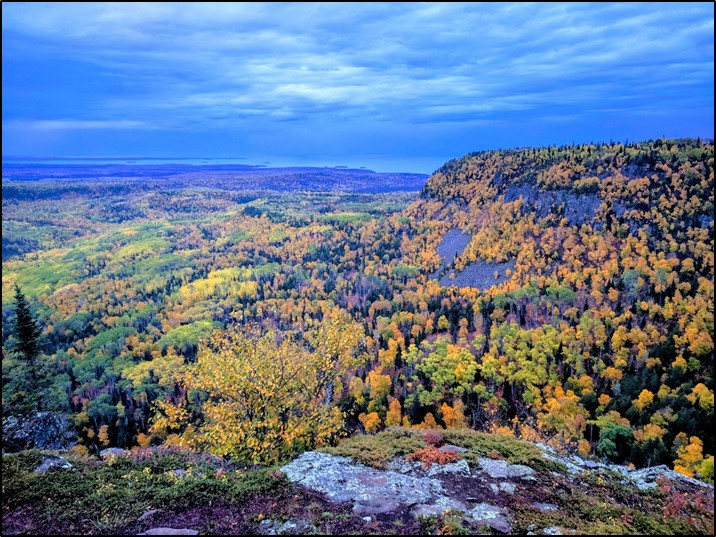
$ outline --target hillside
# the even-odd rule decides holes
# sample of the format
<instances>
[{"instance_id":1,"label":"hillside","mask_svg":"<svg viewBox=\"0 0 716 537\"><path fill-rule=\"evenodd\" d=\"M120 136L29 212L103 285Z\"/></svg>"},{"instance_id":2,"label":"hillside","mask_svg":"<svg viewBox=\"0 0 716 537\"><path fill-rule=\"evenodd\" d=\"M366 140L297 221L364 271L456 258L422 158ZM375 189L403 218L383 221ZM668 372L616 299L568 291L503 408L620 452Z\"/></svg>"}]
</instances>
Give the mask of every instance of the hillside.
<instances>
[{"instance_id":1,"label":"hillside","mask_svg":"<svg viewBox=\"0 0 716 537\"><path fill-rule=\"evenodd\" d=\"M474 322L478 333L471 345L477 349L482 392L494 401L496 412L509 419L535 415L542 428L583 443L584 452L594 448L594 427L601 431L596 453L617 459L626 458L638 465L669 461L668 452L677 453L680 443L689 443L713 454L713 437L700 425L713 424L713 145L690 140L658 141L648 143L574 146L475 153L446 164L431 177L422 193L423 200L406 211L414 218L440 222L439 227L459 230L467 246L452 250L453 262L432 274L444 285L458 285L464 297L477 287ZM618 443L616 431L626 426Z\"/></svg>"},{"instance_id":2,"label":"hillside","mask_svg":"<svg viewBox=\"0 0 716 537\"><path fill-rule=\"evenodd\" d=\"M420 194L390 191L408 179L399 175L385 192L375 193L375 176L352 175L349 191L314 191L322 182L281 181L274 176L257 191L209 177L198 187L180 177L142 181L145 176L19 181L3 184L3 422L38 409L66 414L76 439L74 457L95 456L105 449L181 445L247 464L271 465L304 451L334 445L341 437L398 426L420 429L473 429L542 443L561 453L641 468L665 465L685 475L713 482L713 301L713 143L696 140L658 140L631 144L600 144L479 152L445 164L428 181ZM40 329L38 358L30 364L17 332L17 285ZM25 436L12 450L44 446ZM341 171L331 189L346 183Z\"/></svg>"}]
</instances>

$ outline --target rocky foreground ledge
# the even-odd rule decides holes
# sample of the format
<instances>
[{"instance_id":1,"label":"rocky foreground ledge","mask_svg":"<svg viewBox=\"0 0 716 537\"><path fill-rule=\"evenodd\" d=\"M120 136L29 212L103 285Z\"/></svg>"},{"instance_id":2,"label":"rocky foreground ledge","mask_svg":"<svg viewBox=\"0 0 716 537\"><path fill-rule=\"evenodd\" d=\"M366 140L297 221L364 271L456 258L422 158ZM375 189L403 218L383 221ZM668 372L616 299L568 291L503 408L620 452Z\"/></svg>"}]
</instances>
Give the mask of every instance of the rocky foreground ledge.
<instances>
[{"instance_id":1,"label":"rocky foreground ledge","mask_svg":"<svg viewBox=\"0 0 716 537\"><path fill-rule=\"evenodd\" d=\"M602 464L575 457L562 457L546 446L539 446L547 459L557 463L566 471L541 473L528 466L479 456L470 464L464 459L448 464L426 464L406 461L403 456L391 460L386 471L359 464L346 457L317 452L304 453L281 470L290 481L326 495L331 501L351 503L355 512L366 515L366 519L407 514L415 518L440 516L449 513L462 518L470 527L489 532L512 533L516 512L522 520L527 512L534 511L536 521L556 519L574 509L568 490L583 487L583 493L587 495L592 482L609 480L623 488L622 494L638 496L638 492L657 488L660 479L674 483L680 488L710 490L713 497L713 487L670 470L664 466L641 470L632 470L627 467ZM553 535L576 533L577 529L563 526L534 523L525 528L532 533ZM465 448L450 445L441 447L440 451L470 452Z\"/></svg>"},{"instance_id":2,"label":"rocky foreground ledge","mask_svg":"<svg viewBox=\"0 0 716 537\"><path fill-rule=\"evenodd\" d=\"M338 446L305 453L280 466L259 468L176 447L135 448L130 451L109 448L96 457L59 450L27 450L2 456L3 509L2 534L128 534L169 535L230 534L299 535L312 534L379 535L458 534L713 534L713 487L660 466L639 470L556 453L546 446L469 430L425 431L396 428L373 435L359 435L343 440Z\"/></svg>"}]
</instances>

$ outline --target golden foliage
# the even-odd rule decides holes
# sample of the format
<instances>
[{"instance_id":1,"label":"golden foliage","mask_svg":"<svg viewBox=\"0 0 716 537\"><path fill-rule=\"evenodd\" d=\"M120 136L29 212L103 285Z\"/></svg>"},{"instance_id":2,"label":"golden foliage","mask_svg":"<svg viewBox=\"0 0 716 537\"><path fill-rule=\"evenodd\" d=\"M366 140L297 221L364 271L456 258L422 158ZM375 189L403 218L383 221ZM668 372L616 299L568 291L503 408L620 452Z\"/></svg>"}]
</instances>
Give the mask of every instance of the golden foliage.
<instances>
[{"instance_id":1,"label":"golden foliage","mask_svg":"<svg viewBox=\"0 0 716 537\"><path fill-rule=\"evenodd\" d=\"M149 447L150 443L151 443L152 437L151 435L146 435L143 433L139 433L138 437L137 438L137 443L138 443L140 447L145 448Z\"/></svg>"},{"instance_id":2,"label":"golden foliage","mask_svg":"<svg viewBox=\"0 0 716 537\"><path fill-rule=\"evenodd\" d=\"M367 433L375 433L380 428L382 421L379 414L376 412L372 412L367 414L363 413L359 414L358 419L363 425Z\"/></svg>"},{"instance_id":3,"label":"golden foliage","mask_svg":"<svg viewBox=\"0 0 716 537\"><path fill-rule=\"evenodd\" d=\"M402 410L400 402L396 399L393 399L389 405L388 411L386 415L385 424L387 427L394 426L400 426L402 419Z\"/></svg>"},{"instance_id":4,"label":"golden foliage","mask_svg":"<svg viewBox=\"0 0 716 537\"><path fill-rule=\"evenodd\" d=\"M413 426L413 428L418 429L437 429L442 428L437 423L432 413L428 412L426 415L422 423Z\"/></svg>"},{"instance_id":5,"label":"golden foliage","mask_svg":"<svg viewBox=\"0 0 716 537\"><path fill-rule=\"evenodd\" d=\"M643 389L637 399L633 401L634 406L641 411L642 411L652 403L654 398L654 394L647 389Z\"/></svg>"},{"instance_id":6,"label":"golden foliage","mask_svg":"<svg viewBox=\"0 0 716 537\"><path fill-rule=\"evenodd\" d=\"M693 476L695 472L700 470L704 460L703 453L703 443L698 437L692 436L688 439L688 443L683 443L677 450L677 458L674 463L674 470L688 476Z\"/></svg>"},{"instance_id":7,"label":"golden foliage","mask_svg":"<svg viewBox=\"0 0 716 537\"><path fill-rule=\"evenodd\" d=\"M343 424L343 419L339 410L331 405L336 382L361 360L354 353L363 337L363 330L345 314L337 311L330 311L325 316L323 322L304 338L310 345L310 350L296 338L286 337L280 340L275 332L230 330L214 336L210 344L201 351L196 362L187 366L179 376L188 393L199 392L207 394L198 412L198 421L192 419L186 400L177 404L168 401L160 402L152 431L162 434L178 430L181 444L197 449L207 449L215 454L253 462L272 463L284 458L293 451L327 443L338 434Z\"/></svg>"},{"instance_id":8,"label":"golden foliage","mask_svg":"<svg viewBox=\"0 0 716 537\"><path fill-rule=\"evenodd\" d=\"M467 426L467 421L464 412L465 407L461 399L457 398L452 407L446 403L443 403L440 408L440 413L441 411L443 421L448 429L463 428Z\"/></svg>"}]
</instances>

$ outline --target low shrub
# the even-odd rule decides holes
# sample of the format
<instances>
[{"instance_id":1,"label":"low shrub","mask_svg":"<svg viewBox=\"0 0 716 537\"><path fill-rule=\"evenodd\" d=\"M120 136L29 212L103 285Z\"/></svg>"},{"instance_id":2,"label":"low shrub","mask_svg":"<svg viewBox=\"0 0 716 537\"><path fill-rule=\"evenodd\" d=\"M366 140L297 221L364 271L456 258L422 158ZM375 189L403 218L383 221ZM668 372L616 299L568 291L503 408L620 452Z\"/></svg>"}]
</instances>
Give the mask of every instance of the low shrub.
<instances>
[{"instance_id":1,"label":"low shrub","mask_svg":"<svg viewBox=\"0 0 716 537\"><path fill-rule=\"evenodd\" d=\"M443 451L438 449L433 446L429 446L417 450L406 457L406 461L418 461L423 463L423 467L427 468L434 464L446 464L456 462L462 458L459 453L452 451Z\"/></svg>"}]
</instances>

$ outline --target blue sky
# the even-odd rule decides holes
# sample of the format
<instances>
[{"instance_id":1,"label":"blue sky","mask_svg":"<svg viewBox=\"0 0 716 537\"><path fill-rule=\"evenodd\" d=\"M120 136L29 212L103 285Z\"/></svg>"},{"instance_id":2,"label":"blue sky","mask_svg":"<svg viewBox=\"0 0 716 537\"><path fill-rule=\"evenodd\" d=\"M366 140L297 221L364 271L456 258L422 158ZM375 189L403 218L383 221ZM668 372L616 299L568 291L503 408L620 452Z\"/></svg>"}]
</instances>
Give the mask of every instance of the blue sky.
<instances>
[{"instance_id":1,"label":"blue sky","mask_svg":"<svg viewBox=\"0 0 716 537\"><path fill-rule=\"evenodd\" d=\"M392 4L340 4L2 3L2 155L72 156L244 157L249 161L279 164L364 165L380 170L431 172L447 160L478 149L578 142L689 136L714 137L714 7L712 3L535 4Z\"/></svg>"}]
</instances>

